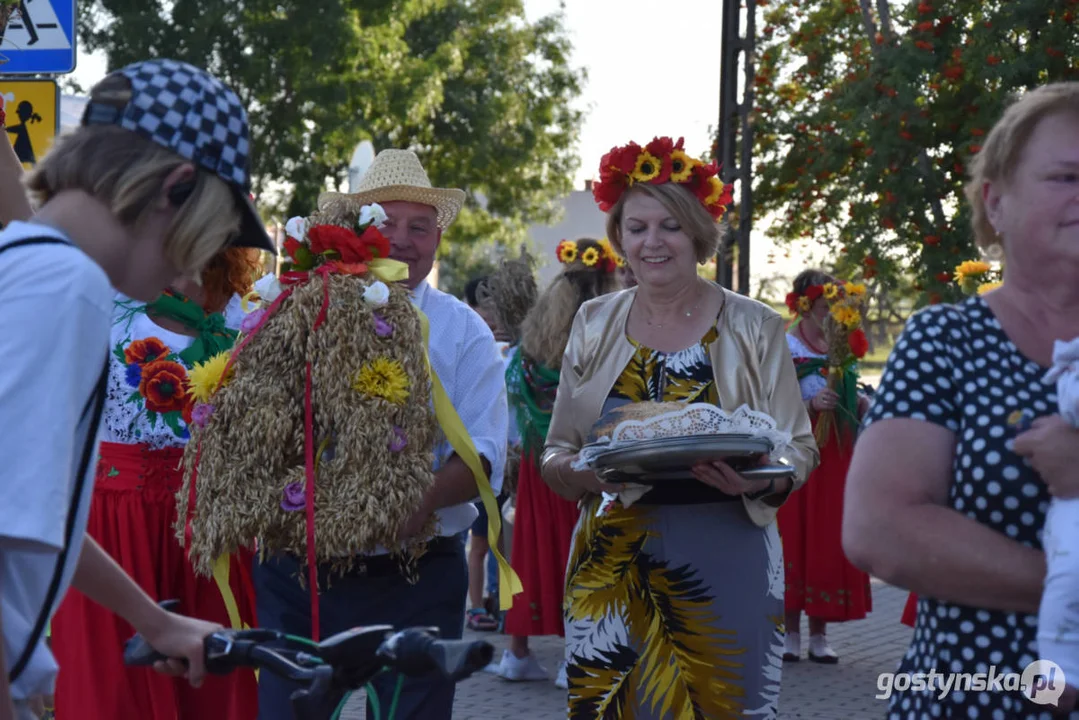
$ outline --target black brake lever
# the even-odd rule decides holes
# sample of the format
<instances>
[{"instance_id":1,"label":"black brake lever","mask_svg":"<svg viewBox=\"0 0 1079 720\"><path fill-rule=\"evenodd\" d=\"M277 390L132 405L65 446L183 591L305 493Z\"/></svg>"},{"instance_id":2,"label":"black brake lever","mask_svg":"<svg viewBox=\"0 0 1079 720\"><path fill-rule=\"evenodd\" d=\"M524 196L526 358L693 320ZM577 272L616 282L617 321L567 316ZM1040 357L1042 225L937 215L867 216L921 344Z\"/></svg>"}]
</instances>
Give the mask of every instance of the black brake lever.
<instances>
[{"instance_id":1,"label":"black brake lever","mask_svg":"<svg viewBox=\"0 0 1079 720\"><path fill-rule=\"evenodd\" d=\"M153 649L147 641L140 634L136 634L125 643L123 658L125 665L135 667L152 666L155 662L169 660L167 657ZM179 606L179 601L174 599L158 602L160 607L170 612L174 612Z\"/></svg>"}]
</instances>

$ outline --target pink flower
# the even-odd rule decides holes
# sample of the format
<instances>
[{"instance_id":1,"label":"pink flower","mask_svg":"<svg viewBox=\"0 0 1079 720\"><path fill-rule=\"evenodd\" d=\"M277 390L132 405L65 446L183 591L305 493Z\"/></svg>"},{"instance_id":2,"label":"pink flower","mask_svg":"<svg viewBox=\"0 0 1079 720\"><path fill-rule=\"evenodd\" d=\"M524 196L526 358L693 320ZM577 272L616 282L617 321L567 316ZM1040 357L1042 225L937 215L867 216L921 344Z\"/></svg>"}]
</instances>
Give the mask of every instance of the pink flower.
<instances>
[{"instance_id":1,"label":"pink flower","mask_svg":"<svg viewBox=\"0 0 1079 720\"><path fill-rule=\"evenodd\" d=\"M390 442L389 447L391 451L396 453L402 451L407 445L407 437L402 429L397 426L392 426L393 438Z\"/></svg>"},{"instance_id":2,"label":"pink flower","mask_svg":"<svg viewBox=\"0 0 1079 720\"><path fill-rule=\"evenodd\" d=\"M240 331L245 334L249 334L259 325L266 313L265 309L258 309L245 316L240 325Z\"/></svg>"},{"instance_id":3,"label":"pink flower","mask_svg":"<svg viewBox=\"0 0 1079 720\"><path fill-rule=\"evenodd\" d=\"M215 411L215 407L211 404L203 403L198 403L192 411L192 420L195 425L200 428L204 428Z\"/></svg>"},{"instance_id":4,"label":"pink flower","mask_svg":"<svg viewBox=\"0 0 1079 720\"><path fill-rule=\"evenodd\" d=\"M393 326L377 314L373 314L375 331L378 336L384 338L389 337L393 332Z\"/></svg>"},{"instance_id":5,"label":"pink flower","mask_svg":"<svg viewBox=\"0 0 1079 720\"><path fill-rule=\"evenodd\" d=\"M291 512L296 511L303 510L306 506L305 487L303 483L298 482L288 483L283 492L283 498L280 506L283 510Z\"/></svg>"}]
</instances>

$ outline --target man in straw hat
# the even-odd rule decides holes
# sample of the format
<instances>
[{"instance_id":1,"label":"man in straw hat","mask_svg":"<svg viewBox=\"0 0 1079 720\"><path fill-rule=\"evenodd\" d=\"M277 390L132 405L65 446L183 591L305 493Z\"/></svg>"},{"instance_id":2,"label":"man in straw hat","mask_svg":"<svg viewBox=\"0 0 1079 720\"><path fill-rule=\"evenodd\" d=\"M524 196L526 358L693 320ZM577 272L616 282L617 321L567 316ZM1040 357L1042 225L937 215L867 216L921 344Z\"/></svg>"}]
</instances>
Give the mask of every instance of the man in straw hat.
<instances>
[{"instance_id":1,"label":"man in straw hat","mask_svg":"<svg viewBox=\"0 0 1079 720\"><path fill-rule=\"evenodd\" d=\"M508 414L503 367L492 332L478 314L461 301L426 283L443 233L458 215L466 196L462 190L433 188L415 153L403 150L386 150L378 154L354 194L324 193L319 199L319 210L359 211L365 205L379 203L387 216L381 230L391 243L391 258L408 264L409 275L404 284L411 290L414 303L430 322L429 353L431 364L477 449L496 495L500 492L506 456ZM414 536L433 513L439 520L438 533L419 562L417 583L411 586L400 573L397 563L384 554L368 556L350 573L334 582L320 595L321 630L324 637L356 625L437 626L445 639L462 637L468 579L461 535L479 514L472 502L478 497L477 479L442 436L435 450L436 482L423 504L402 528L401 539ZM297 559L281 556L256 565L254 573L260 625L299 634L308 632L310 625L308 593L294 580L301 568ZM395 717L434 720L451 717L455 685L439 678L405 679ZM260 720L291 720L288 697L295 687L265 672L260 676ZM374 684L382 705L390 702L398 677L385 672Z\"/></svg>"}]
</instances>

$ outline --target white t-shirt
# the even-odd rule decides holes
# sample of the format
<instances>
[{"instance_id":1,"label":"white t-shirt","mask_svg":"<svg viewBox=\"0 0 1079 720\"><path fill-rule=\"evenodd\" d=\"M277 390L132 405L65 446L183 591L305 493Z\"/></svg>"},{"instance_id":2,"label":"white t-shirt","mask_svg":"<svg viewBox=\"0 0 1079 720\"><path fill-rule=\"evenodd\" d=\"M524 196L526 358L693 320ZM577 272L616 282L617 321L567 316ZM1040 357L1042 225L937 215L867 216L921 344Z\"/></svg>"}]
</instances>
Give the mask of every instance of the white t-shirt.
<instances>
[{"instance_id":1,"label":"white t-shirt","mask_svg":"<svg viewBox=\"0 0 1079 720\"><path fill-rule=\"evenodd\" d=\"M72 539L52 613L70 584L82 546L92 493L96 438L89 436L93 420L92 398L106 360L113 292L104 270L80 250L72 245L36 244L0 251L0 463L0 607L6 667L11 670L21 654L42 608L64 541L66 523L80 465L87 448L91 450ZM58 665L42 641L10 691L16 700L53 692ZM14 222L0 233L0 247L24 238L47 237L70 241L59 231L40 224Z\"/></svg>"}]
</instances>

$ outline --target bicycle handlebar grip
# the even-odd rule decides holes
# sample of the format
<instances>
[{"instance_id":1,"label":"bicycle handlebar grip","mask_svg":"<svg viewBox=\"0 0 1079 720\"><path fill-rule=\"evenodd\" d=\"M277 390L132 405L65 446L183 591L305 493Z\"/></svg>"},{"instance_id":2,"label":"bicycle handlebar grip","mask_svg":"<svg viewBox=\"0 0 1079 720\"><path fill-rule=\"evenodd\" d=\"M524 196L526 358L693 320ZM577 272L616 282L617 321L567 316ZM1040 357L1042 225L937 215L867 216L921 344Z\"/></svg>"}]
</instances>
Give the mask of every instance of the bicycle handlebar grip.
<instances>
[{"instance_id":1,"label":"bicycle handlebar grip","mask_svg":"<svg viewBox=\"0 0 1079 720\"><path fill-rule=\"evenodd\" d=\"M494 648L490 643L483 641L457 640L437 640L432 643L428 653L433 655L437 665L444 674L454 681L459 681L486 667L493 660Z\"/></svg>"},{"instance_id":2,"label":"bicycle handlebar grip","mask_svg":"<svg viewBox=\"0 0 1079 720\"><path fill-rule=\"evenodd\" d=\"M136 634L125 643L123 659L125 665L134 667L143 666L152 666L155 662L167 660L169 658L154 650L140 634ZM162 608L171 612L179 605L179 600L166 600L159 603Z\"/></svg>"}]
</instances>

